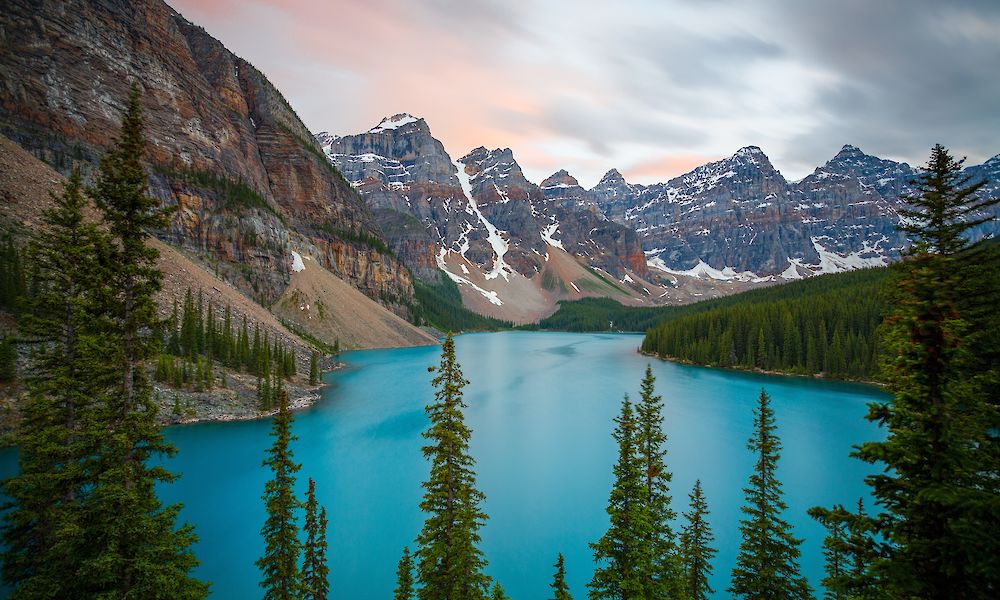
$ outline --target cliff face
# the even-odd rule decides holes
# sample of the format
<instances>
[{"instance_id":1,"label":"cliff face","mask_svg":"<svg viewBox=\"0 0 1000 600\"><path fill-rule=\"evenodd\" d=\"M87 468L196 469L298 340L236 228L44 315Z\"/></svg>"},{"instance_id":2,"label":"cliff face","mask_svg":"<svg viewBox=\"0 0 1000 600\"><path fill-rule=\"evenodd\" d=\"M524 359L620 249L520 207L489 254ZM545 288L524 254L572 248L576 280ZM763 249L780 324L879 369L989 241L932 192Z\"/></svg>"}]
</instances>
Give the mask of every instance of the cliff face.
<instances>
[{"instance_id":1,"label":"cliff face","mask_svg":"<svg viewBox=\"0 0 1000 600\"><path fill-rule=\"evenodd\" d=\"M0 15L0 131L65 172L76 162L89 168L113 141L132 80L141 88L149 155L151 193L178 209L168 230L156 234L168 241L192 249L218 265L219 272L261 301L270 302L280 296L290 278L290 246L307 248L332 271L371 297L404 314L413 294L409 274L397 257L381 251L381 233L368 207L324 157L286 100L260 72L159 0L76 0L50 1L11 0Z\"/></svg>"},{"instance_id":2,"label":"cliff face","mask_svg":"<svg viewBox=\"0 0 1000 600\"><path fill-rule=\"evenodd\" d=\"M487 150L478 147L460 160L470 177L471 188L481 210L498 227L520 238L517 248L512 250L509 263L523 273L536 268L539 254L544 254L546 244L556 244L589 265L603 269L620 280L625 277L627 267L642 278L648 275L640 239L631 228L607 219L596 210L596 205L569 174L562 171L547 179L548 185L540 187L527 180L510 149Z\"/></svg>"}]
</instances>

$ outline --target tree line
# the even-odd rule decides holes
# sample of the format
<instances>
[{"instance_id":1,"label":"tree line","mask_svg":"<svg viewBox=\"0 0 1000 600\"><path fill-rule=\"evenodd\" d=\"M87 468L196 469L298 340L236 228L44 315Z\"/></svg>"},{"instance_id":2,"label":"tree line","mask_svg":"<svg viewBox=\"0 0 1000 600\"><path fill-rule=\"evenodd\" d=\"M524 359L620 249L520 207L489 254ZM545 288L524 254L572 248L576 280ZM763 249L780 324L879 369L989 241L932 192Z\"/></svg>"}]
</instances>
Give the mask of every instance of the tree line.
<instances>
[{"instance_id":1,"label":"tree line","mask_svg":"<svg viewBox=\"0 0 1000 600\"><path fill-rule=\"evenodd\" d=\"M793 290L773 288L762 290L750 301L740 302L666 321L648 331L642 343L642 352L713 366L782 371L803 374L823 373L836 378L872 379L878 369L879 344L877 330L886 310L886 303L881 290L889 271L883 268L823 276L788 285ZM798 296L788 297L790 291L798 292Z\"/></svg>"},{"instance_id":2,"label":"tree line","mask_svg":"<svg viewBox=\"0 0 1000 600\"><path fill-rule=\"evenodd\" d=\"M157 381L177 387L200 391L212 388L216 383L215 369L217 364L239 372L244 372L257 376L257 398L261 410L267 411L277 407L277 397L283 382L298 374L294 344L281 344L276 337L272 340L268 331L255 322L252 333L245 314L240 325L236 325L232 316L231 305L227 304L220 319L210 302L206 310L202 292L198 290L197 301L189 287L182 304L174 301L172 315L162 324L162 349L157 359L154 377ZM319 383L318 354L314 349L310 357L309 384ZM226 372L222 370L219 385L226 386Z\"/></svg>"}]
</instances>

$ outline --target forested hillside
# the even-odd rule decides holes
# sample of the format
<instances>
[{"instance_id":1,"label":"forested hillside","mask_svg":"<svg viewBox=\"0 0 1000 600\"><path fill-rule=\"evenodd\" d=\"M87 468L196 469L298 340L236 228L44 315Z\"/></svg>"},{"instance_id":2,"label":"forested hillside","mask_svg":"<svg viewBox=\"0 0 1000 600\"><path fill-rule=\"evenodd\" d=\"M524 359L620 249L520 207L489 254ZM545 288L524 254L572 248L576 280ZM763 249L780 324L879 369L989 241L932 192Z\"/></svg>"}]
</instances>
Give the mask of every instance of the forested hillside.
<instances>
[{"instance_id":1,"label":"forested hillside","mask_svg":"<svg viewBox=\"0 0 1000 600\"><path fill-rule=\"evenodd\" d=\"M417 322L435 327L442 331L458 332L463 331L492 331L512 327L511 323L475 313L464 307L457 284L448 277L441 277L441 283L434 285L415 278L414 287L419 306L417 310Z\"/></svg>"},{"instance_id":2,"label":"forested hillside","mask_svg":"<svg viewBox=\"0 0 1000 600\"><path fill-rule=\"evenodd\" d=\"M642 346L643 351L661 356L715 366L764 369L806 374L824 373L833 377L868 379L876 372L878 348L876 330L883 318L885 303L880 289L890 272L885 268L822 276L772 288L754 291L717 301L706 310L698 310L702 303L690 306L688 314L671 317L648 331Z\"/></svg>"}]
</instances>

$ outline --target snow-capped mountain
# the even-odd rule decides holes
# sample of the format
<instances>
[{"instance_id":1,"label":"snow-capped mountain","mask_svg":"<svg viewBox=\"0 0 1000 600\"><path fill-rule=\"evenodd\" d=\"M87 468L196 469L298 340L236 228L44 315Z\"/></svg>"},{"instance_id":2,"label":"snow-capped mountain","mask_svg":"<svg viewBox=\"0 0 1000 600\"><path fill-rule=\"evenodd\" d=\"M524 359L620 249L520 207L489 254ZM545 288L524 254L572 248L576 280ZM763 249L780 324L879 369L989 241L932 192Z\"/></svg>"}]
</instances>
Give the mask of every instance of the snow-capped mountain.
<instances>
[{"instance_id":1,"label":"snow-capped mountain","mask_svg":"<svg viewBox=\"0 0 1000 600\"><path fill-rule=\"evenodd\" d=\"M744 147L727 159L710 163L667 182L644 187L628 185L616 172L610 172L593 191L598 203L609 217L639 231L650 264L671 272L727 279L761 280L775 276L786 279L883 264L896 259L909 242L896 228L903 195L911 191L910 182L918 173L909 165L869 155L848 144L832 159L799 182L788 182L758 147ZM968 174L993 180L1000 174L1000 159L995 158L982 165L967 168ZM998 231L997 223L981 226L976 235ZM997 194L998 186L983 192Z\"/></svg>"},{"instance_id":2,"label":"snow-capped mountain","mask_svg":"<svg viewBox=\"0 0 1000 600\"><path fill-rule=\"evenodd\" d=\"M486 299L483 312L517 320L550 312L560 298L602 294L600 289L582 290L566 272L557 277L549 267L550 254L567 254L585 277L634 283L649 274L639 238L631 228L604 218L592 200L587 204L568 193L547 195L543 189L526 179L511 150L478 148L454 161L423 120L405 113L388 117L367 132L343 136L321 133L314 136L331 162L337 167L371 207L389 243L419 277L433 282L443 274L457 282L467 299ZM633 286L608 283L606 291L624 294L652 294ZM566 173L565 188L551 188L587 193ZM528 313L511 309L526 302L533 306ZM605 275L589 275L582 265L603 271Z\"/></svg>"}]
</instances>

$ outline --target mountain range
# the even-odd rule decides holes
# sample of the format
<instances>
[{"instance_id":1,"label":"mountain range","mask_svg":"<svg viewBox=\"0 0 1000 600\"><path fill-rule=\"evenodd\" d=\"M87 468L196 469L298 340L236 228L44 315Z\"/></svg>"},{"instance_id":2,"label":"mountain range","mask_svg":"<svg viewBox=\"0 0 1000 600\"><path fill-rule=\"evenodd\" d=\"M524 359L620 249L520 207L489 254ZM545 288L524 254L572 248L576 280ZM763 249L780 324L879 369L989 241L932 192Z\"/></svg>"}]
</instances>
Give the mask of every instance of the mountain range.
<instances>
[{"instance_id":1,"label":"mountain range","mask_svg":"<svg viewBox=\"0 0 1000 600\"><path fill-rule=\"evenodd\" d=\"M160 240L195 257L209 273L265 306L316 306L296 285L296 257L357 289L400 317L416 320L414 277L435 286L455 282L467 307L483 314L526 323L552 313L560 301L603 295L634 306L686 302L789 279L885 263L897 258L909 241L896 230L902 199L917 171L909 165L875 157L849 145L802 181L787 181L759 147L748 147L665 182L651 185L632 184L611 168L594 188L586 189L564 169L537 183L528 180L510 148L476 148L461 155L449 153L425 120L405 113L386 117L367 131L347 135L311 134L288 102L260 71L160 0L39 2L11 0L0 14L0 133L65 174L76 165L87 175L113 141L131 81L141 87L148 145L150 192L175 210L169 228L155 233ZM967 169L968 176L992 181L983 193L1000 194L999 156ZM996 233L996 222L980 226L975 235Z\"/></svg>"},{"instance_id":2,"label":"mountain range","mask_svg":"<svg viewBox=\"0 0 1000 600\"><path fill-rule=\"evenodd\" d=\"M432 281L443 272L461 285L467 303L496 316L517 318L504 302L524 303L529 295L547 296L539 301L549 310L555 302L609 291L581 289L574 276L546 266L553 253L567 254L622 292L618 299L627 303L669 302L675 289L689 284L688 278L754 285L886 264L897 259L910 242L896 227L917 170L909 165L869 155L850 144L800 182L787 181L759 147L745 147L723 160L707 164L661 184L629 184L617 169L610 169L592 189L586 189L566 170L557 171L537 185L527 180L510 149L476 148L454 162L423 119L405 113L387 117L366 133L340 136L324 132L315 136L327 156L369 204L389 242L419 277ZM965 170L971 180L988 179L984 193L996 194L1000 188L1000 156ZM976 229L979 237L997 232L996 222ZM511 276L535 282L535 286L510 286ZM480 296L490 299L494 309L475 301Z\"/></svg>"}]
</instances>

